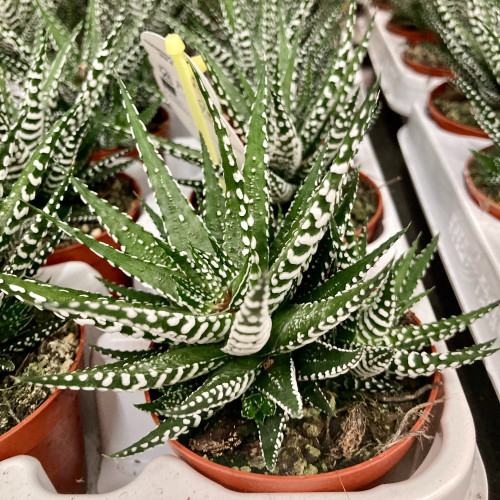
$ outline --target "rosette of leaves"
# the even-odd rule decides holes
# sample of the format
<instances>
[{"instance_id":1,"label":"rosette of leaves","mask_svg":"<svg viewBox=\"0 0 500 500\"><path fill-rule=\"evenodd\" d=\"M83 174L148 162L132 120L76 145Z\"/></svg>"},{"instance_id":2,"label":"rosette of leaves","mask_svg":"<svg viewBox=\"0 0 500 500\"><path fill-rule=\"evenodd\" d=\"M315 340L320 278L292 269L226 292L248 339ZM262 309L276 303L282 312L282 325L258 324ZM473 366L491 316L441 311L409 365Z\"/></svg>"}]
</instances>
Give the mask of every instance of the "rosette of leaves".
<instances>
[{"instance_id":1,"label":"rosette of leaves","mask_svg":"<svg viewBox=\"0 0 500 500\"><path fill-rule=\"evenodd\" d=\"M461 89L471 103L474 116L480 127L497 143L500 129L500 66L497 48L500 42L500 12L497 1L491 0L467 0L464 7L464 2L453 0L435 0L428 4L430 20L432 21L435 31L446 45L448 58L448 66L452 69L454 76L453 82Z\"/></svg>"},{"instance_id":2,"label":"rosette of leaves","mask_svg":"<svg viewBox=\"0 0 500 500\"><path fill-rule=\"evenodd\" d=\"M155 83L147 57L140 43L140 33L146 29L168 29L156 20L156 12L178 13L174 1L160 0L112 2L93 0L86 2L69 3L63 0L27 2L23 0L3 0L4 8L0 10L0 65L3 69L9 82L22 85L37 56L36 39L42 31L48 33L49 42L44 56L50 60L55 59L60 51L66 51L67 62L58 76L58 84L54 91L54 110L56 114L66 110L78 100L98 53L116 28L118 20L123 25L115 52L119 57L109 56L113 63L110 67L122 78L133 93L135 102L142 111L141 118L148 124L158 109L162 97ZM128 133L119 92L113 79L103 87L99 109L94 110L94 144L97 140L100 147L109 149L130 144L131 139Z\"/></svg>"},{"instance_id":3,"label":"rosette of leaves","mask_svg":"<svg viewBox=\"0 0 500 500\"><path fill-rule=\"evenodd\" d=\"M191 206L152 144L124 87L123 97L132 130L159 207L159 213L150 212L156 228L153 235L113 208L73 177L72 185L122 247L120 251L92 239L47 213L39 214L151 289L151 293L111 285L117 297L85 293L0 274L0 289L31 305L110 331L148 339L158 344L158 349L131 352L105 351L119 359L116 363L61 375L24 379L44 386L131 391L158 389L164 393L157 401L140 407L165 419L152 433L114 456L123 458L184 434L230 402L243 397L244 414L257 420L266 466L272 471L288 418L300 418L306 401L330 412L319 381L351 372L367 384L385 366L400 376L414 376L477 360L494 352L489 343L454 353L443 353L436 357L417 349L450 334L487 310L405 330L393 329L394 317L412 304L413 283L428 260L428 251L418 258L413 250L398 260L375 270L374 265L401 235L402 231L367 255L365 237L356 240L349 215L356 190L356 181L348 182L346 173L377 104L377 88L372 89L356 114L336 156L329 162L325 161L327 145L297 193L285 217L270 209L267 150L269 89L264 77L259 85L250 120L244 166L240 172L220 115L204 88L200 87L217 131L220 159L213 161L203 146L203 167L205 194L200 215ZM342 333L337 344L335 329L356 333L352 338ZM221 168L225 187L216 178Z\"/></svg>"},{"instance_id":4,"label":"rosette of leaves","mask_svg":"<svg viewBox=\"0 0 500 500\"><path fill-rule=\"evenodd\" d=\"M62 114L57 105L60 87L60 79L65 67L70 61L73 40L69 40L56 54L54 58L47 57L49 39L41 31L34 42L35 52L30 69L26 76L20 96L13 96L4 74L0 72L0 136L2 140L0 147L0 176L2 183L0 190L8 192L23 173L31 156L39 146L42 139ZM31 201L38 207L43 207L60 187L71 170L91 184L100 183L124 169L130 162L122 158L127 150L95 163L89 163L89 156L95 145L94 121L119 53L119 41L123 33L123 24L118 20L117 24L98 51L85 81L77 98L77 102L65 123L48 165L39 181L36 199ZM65 196L64 203L73 207L78 199L70 189Z\"/></svg>"},{"instance_id":5,"label":"rosette of leaves","mask_svg":"<svg viewBox=\"0 0 500 500\"><path fill-rule=\"evenodd\" d=\"M30 142L30 148L20 150L25 160L23 168L15 177L15 181L8 177L9 171L3 164L0 168L0 191L2 195L0 202L0 269L4 272L20 277L33 276L51 253L59 240L61 233L52 223L41 216L33 213L27 206L27 202L40 204L46 213L62 218L66 218L69 208L63 201L65 197L69 180L68 174L47 199L39 196L43 182L47 177L54 159L61 154L62 142L71 139L67 128L77 112L77 108L72 108L64 115L36 142ZM13 371L22 353L34 348L42 340L58 330L66 323L67 319L59 317L47 311L42 313L31 306L19 303L13 296L8 296L2 292L0 296L0 371ZM21 108L20 113L28 123L35 121L33 110L28 105L28 109ZM35 92L40 89L31 81L31 91ZM12 286L10 292L15 292L16 287Z\"/></svg>"},{"instance_id":6,"label":"rosette of leaves","mask_svg":"<svg viewBox=\"0 0 500 500\"><path fill-rule=\"evenodd\" d=\"M244 141L248 131L251 110L264 66L270 82L268 107L270 186L271 200L276 203L288 202L317 159L323 143L329 144L324 156L327 162L332 160L351 125L358 103L359 86L357 75L365 55L371 29L371 24L357 48L353 42L356 8L355 0L337 0L289 1L263 0L253 3L242 0L221 0L206 6L204 2L194 3L186 25L170 18L167 23L181 35L188 46L203 56L208 69L208 75L221 103L224 114L230 124Z\"/></svg>"}]
</instances>

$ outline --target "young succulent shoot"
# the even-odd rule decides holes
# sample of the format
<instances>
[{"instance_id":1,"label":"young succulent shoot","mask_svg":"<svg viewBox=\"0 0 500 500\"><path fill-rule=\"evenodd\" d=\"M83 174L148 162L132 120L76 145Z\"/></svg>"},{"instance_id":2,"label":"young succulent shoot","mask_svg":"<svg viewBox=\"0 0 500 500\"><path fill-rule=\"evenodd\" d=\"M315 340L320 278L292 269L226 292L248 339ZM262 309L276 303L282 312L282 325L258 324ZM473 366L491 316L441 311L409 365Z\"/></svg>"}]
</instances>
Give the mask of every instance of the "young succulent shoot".
<instances>
[{"instance_id":1,"label":"young succulent shoot","mask_svg":"<svg viewBox=\"0 0 500 500\"><path fill-rule=\"evenodd\" d=\"M371 92L358 111L334 158L327 157L328 143L295 196L289 210L275 223L269 200L268 105L271 93L265 76L259 82L249 124L244 165L239 171L220 114L199 80L217 135L221 164L214 163L203 146L204 196L200 214L189 203L151 142L124 86L120 84L131 128L160 211L154 219L159 235L150 233L91 192L77 178L70 179L73 186L121 247L121 251L101 243L43 211L40 215L152 290L138 291L113 284L114 297L81 292L0 273L0 289L23 302L84 324L94 324L103 329L153 341L158 348L131 353L109 352L120 361L67 374L24 378L28 382L51 387L137 391L160 389L165 395L140 407L162 417L160 425L143 439L113 456L124 457L158 445L188 432L228 403L242 397L243 414L254 419L259 429L263 455L268 469L273 471L288 419L301 417L305 400L331 413L321 390L322 380L349 373L366 386L382 385L381 366L398 376L417 376L478 360L494 352L490 342L452 353L428 354L420 350L437 339L446 338L497 304L472 313L426 325L398 327L398 319L417 300L411 292L428 263L436 242L417 257L414 245L406 255L383 266L381 258L403 234L403 230L367 254L365 237L356 238L350 216L357 180L347 182L346 174L377 105L377 92ZM224 189L218 181L217 171L223 172Z\"/></svg>"},{"instance_id":2,"label":"young succulent shoot","mask_svg":"<svg viewBox=\"0 0 500 500\"><path fill-rule=\"evenodd\" d=\"M314 0L310 2L280 2L273 0L258 2L246 2L242 0L220 1L215 15L218 20L216 34L204 22L207 13L195 8L187 23L187 27L174 19L168 21L174 30L180 34L188 45L202 55L208 69L208 75L221 103L224 115L243 141L247 135L252 108L264 64L269 78L268 127L270 179L269 184L272 203L282 203L290 201L298 187L317 160L323 143L329 144L325 154L326 164L332 160L351 126L358 104L358 84L357 75L365 55L371 29L371 24L357 47L353 48L353 37L356 15L356 1Z\"/></svg>"}]
</instances>

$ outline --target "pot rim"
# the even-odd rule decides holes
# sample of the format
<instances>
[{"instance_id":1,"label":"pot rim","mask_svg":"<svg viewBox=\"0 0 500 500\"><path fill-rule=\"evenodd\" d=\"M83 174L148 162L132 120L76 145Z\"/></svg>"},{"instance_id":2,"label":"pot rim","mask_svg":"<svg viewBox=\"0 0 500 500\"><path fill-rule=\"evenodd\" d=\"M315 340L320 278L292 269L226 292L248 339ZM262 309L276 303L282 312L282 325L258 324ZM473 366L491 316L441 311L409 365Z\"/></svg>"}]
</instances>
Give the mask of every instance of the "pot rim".
<instances>
[{"instance_id":1,"label":"pot rim","mask_svg":"<svg viewBox=\"0 0 500 500\"><path fill-rule=\"evenodd\" d=\"M453 74L450 68L445 67L433 66L429 66L419 62L415 61L408 56L405 50L402 55L403 62L414 71L424 75L439 77L443 77L452 78Z\"/></svg>"},{"instance_id":2,"label":"pot rim","mask_svg":"<svg viewBox=\"0 0 500 500\"><path fill-rule=\"evenodd\" d=\"M50 406L55 400L62 393L62 389L56 389L50 396L28 416L8 431L0 435L0 446L3 441L8 439L23 427L27 425ZM80 337L78 349L74 361L69 370L69 372L74 372L77 368L83 355L85 340L85 327L82 325L76 325L79 327Z\"/></svg>"},{"instance_id":3,"label":"pot rim","mask_svg":"<svg viewBox=\"0 0 500 500\"><path fill-rule=\"evenodd\" d=\"M466 187L469 194L473 201L478 205L480 209L486 212L496 218L500 220L500 203L496 202L484 194L479 187L476 186L470 175L470 167L475 158L472 154L468 159L464 168L463 174ZM487 146L479 151L483 153L494 147L492 146Z\"/></svg>"},{"instance_id":4,"label":"pot rim","mask_svg":"<svg viewBox=\"0 0 500 500\"><path fill-rule=\"evenodd\" d=\"M204 470L209 469L216 472L229 473L234 476L243 480L251 481L257 478L259 482L263 482L270 485L270 491L277 492L282 490L272 489L272 484L276 485L284 480L293 483L303 483L309 481L334 478L336 477L342 479L342 476L351 476L379 462L388 460L402 449L406 448L405 455L417 437L410 435L401 441L397 442L389 448L370 459L362 462L356 465L333 471L308 475L295 476L269 475L243 471L232 469L226 466L218 464L200 456L192 451L177 440L169 440L169 445L176 450L182 455L189 457L190 461L201 465ZM437 385L431 389L427 402L429 403L424 409L422 413L409 432L413 433L421 429L432 410L433 404L437 399L440 386ZM441 373L436 371L432 376L431 384L437 384L443 381L443 377ZM157 426L160 422L156 415L151 412L151 417ZM147 403L151 401L149 390L144 392ZM414 316L417 324L422 324L418 317ZM433 344L431 347L432 352L437 352Z\"/></svg>"},{"instance_id":5,"label":"pot rim","mask_svg":"<svg viewBox=\"0 0 500 500\"><path fill-rule=\"evenodd\" d=\"M62 248L56 248L53 252L47 259L47 261L44 266L56 265L73 259L71 255L66 256L65 254L71 254L78 251L81 247L88 248L84 244L77 242ZM135 198L132 202L130 208L127 212L134 222L138 219L140 210L140 202L139 198ZM142 196L142 191L138 183L134 178L123 172L120 172L113 177L117 177L126 178L134 188L135 193L140 197ZM101 241L109 236L108 230L103 230L101 234L94 239L101 242ZM57 259L57 262L51 262L49 261Z\"/></svg>"},{"instance_id":6,"label":"pot rim","mask_svg":"<svg viewBox=\"0 0 500 500\"><path fill-rule=\"evenodd\" d=\"M450 119L441 113L436 107L433 102L435 97L443 93L450 83L448 82L444 82L433 89L429 94L427 100L427 106L431 117L436 124L441 128L449 132L457 134L485 138L490 138L481 128L468 126L460 123L460 122Z\"/></svg>"},{"instance_id":7,"label":"pot rim","mask_svg":"<svg viewBox=\"0 0 500 500\"><path fill-rule=\"evenodd\" d=\"M369 243L373 242L377 238L374 238L376 231L378 227L381 222L383 215L383 202L382 195L380 189L373 179L363 172L359 171L359 179L367 184L371 186L375 196L376 206L376 210L374 214L368 221L366 230L367 236L367 242ZM357 230L355 235L359 236L361 234L361 230Z\"/></svg>"},{"instance_id":8,"label":"pot rim","mask_svg":"<svg viewBox=\"0 0 500 500\"><path fill-rule=\"evenodd\" d=\"M431 31L423 31L416 29L414 30L405 28L394 23L392 17L386 22L386 29L390 32L396 35L404 37L410 43L414 44L420 41L426 41L433 42L437 40L437 36Z\"/></svg>"}]
</instances>

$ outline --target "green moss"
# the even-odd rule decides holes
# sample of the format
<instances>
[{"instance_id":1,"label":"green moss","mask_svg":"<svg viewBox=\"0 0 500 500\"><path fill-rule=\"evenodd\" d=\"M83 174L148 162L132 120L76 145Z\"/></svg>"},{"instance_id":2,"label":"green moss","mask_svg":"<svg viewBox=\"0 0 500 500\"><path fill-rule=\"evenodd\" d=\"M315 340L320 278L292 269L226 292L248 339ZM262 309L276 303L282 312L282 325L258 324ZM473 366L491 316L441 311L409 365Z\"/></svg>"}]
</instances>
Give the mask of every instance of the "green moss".
<instances>
[{"instance_id":1,"label":"green moss","mask_svg":"<svg viewBox=\"0 0 500 500\"><path fill-rule=\"evenodd\" d=\"M375 195L372 186L360 179L356 196L351 214L351 219L356 230L362 228L364 224L368 222L375 214L377 208Z\"/></svg>"},{"instance_id":2,"label":"green moss","mask_svg":"<svg viewBox=\"0 0 500 500\"><path fill-rule=\"evenodd\" d=\"M472 160L469 167L469 171L471 179L475 185L483 194L496 203L500 203L500 168L498 168L498 158L500 155L500 148L496 147L492 147L482 154L492 158L496 158L497 163L481 161L476 158Z\"/></svg>"}]
</instances>

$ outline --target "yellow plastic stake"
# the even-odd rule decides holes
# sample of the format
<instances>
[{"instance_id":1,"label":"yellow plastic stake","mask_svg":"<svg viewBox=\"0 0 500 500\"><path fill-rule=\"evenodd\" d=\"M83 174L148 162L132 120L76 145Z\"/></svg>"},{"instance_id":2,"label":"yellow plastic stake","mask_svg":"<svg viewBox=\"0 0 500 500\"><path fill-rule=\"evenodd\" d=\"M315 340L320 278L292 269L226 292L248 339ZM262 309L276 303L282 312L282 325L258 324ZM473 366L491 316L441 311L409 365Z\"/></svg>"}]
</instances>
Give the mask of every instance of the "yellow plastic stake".
<instances>
[{"instance_id":1,"label":"yellow plastic stake","mask_svg":"<svg viewBox=\"0 0 500 500\"><path fill-rule=\"evenodd\" d=\"M202 56L200 55L196 55L191 58L192 61L201 72L204 73L207 71L207 67L205 62Z\"/></svg>"},{"instance_id":2,"label":"yellow plastic stake","mask_svg":"<svg viewBox=\"0 0 500 500\"><path fill-rule=\"evenodd\" d=\"M195 123L205 142L212 161L218 162L218 153L213 143L208 126L197 98L196 88L193 82L193 73L185 54L185 45L179 35L175 34L170 34L165 37L165 48L166 52L172 59L189 106L191 114ZM196 61L197 67L200 61Z\"/></svg>"}]
</instances>

